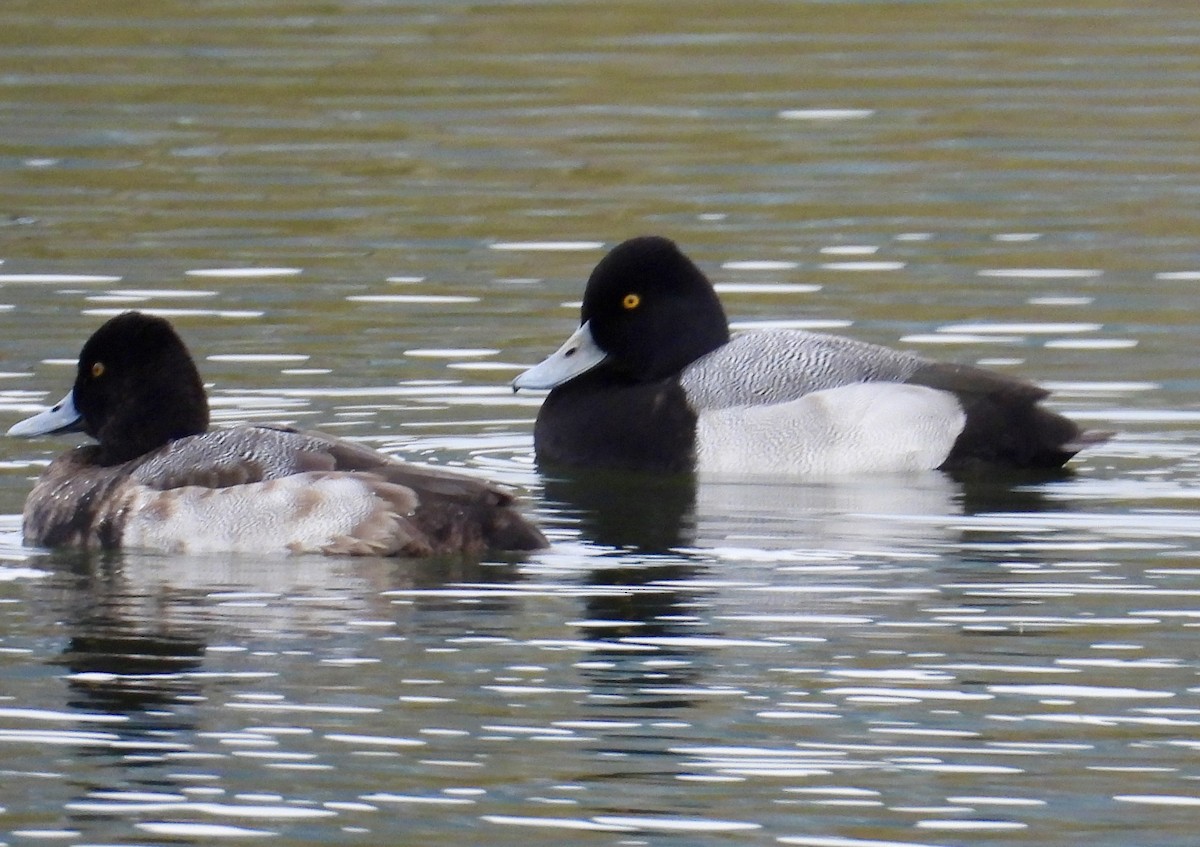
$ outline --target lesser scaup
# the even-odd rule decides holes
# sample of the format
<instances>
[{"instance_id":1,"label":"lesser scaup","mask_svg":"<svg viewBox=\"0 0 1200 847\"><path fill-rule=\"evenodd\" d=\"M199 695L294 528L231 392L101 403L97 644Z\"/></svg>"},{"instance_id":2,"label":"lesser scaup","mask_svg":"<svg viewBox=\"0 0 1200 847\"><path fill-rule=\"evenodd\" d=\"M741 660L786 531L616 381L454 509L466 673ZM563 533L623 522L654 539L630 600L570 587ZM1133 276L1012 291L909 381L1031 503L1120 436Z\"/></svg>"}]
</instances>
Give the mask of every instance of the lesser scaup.
<instances>
[{"instance_id":1,"label":"lesser scaup","mask_svg":"<svg viewBox=\"0 0 1200 847\"><path fill-rule=\"evenodd\" d=\"M1058 468L1083 447L1107 439L1108 433L1085 432L1069 419L1038 405L1049 392L1031 383L978 367L934 362L916 355L842 337L796 330L757 330L731 338L725 313L710 280L670 240L660 237L640 237L619 244L601 260L587 281L579 328L555 353L514 380L514 389L550 389L535 424L535 448L539 462L669 472L706 472L811 476L932 469L957 470L981 467Z\"/></svg>"},{"instance_id":2,"label":"lesser scaup","mask_svg":"<svg viewBox=\"0 0 1200 847\"><path fill-rule=\"evenodd\" d=\"M546 538L514 509L512 495L487 482L439 469L404 463L365 447L325 435L282 427L244 426L208 431L209 413L205 391L194 362L169 321L129 311L104 323L83 346L73 389L59 404L10 428L9 435L27 436L82 430L99 442L71 450L54 460L37 481L24 506L23 531L27 543L46 547L135 548L172 552L316 553L421 556L492 549L523 550L544 547Z\"/></svg>"}]
</instances>

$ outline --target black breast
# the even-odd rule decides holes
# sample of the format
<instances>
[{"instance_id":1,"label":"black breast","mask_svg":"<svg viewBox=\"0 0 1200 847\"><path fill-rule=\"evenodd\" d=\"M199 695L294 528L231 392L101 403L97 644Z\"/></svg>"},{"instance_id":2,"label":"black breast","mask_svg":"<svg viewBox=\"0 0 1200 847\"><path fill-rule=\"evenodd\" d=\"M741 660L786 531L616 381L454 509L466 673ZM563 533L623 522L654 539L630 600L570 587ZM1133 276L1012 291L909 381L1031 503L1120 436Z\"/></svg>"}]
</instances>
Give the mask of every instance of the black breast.
<instances>
[{"instance_id":1,"label":"black breast","mask_svg":"<svg viewBox=\"0 0 1200 847\"><path fill-rule=\"evenodd\" d=\"M692 472L695 459L696 416L676 378L644 383L626 381L599 368L552 390L540 410L534 431L536 455L540 463L667 472Z\"/></svg>"}]
</instances>

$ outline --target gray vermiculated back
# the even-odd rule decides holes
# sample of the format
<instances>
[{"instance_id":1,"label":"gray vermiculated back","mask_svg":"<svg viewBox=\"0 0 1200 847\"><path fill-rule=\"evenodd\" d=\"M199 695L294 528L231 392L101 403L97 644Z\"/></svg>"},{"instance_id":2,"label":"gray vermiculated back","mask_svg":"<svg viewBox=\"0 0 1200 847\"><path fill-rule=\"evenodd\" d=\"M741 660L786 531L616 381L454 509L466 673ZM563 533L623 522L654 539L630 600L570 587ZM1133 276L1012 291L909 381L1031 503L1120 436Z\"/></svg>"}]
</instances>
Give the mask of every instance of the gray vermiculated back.
<instances>
[{"instance_id":1,"label":"gray vermiculated back","mask_svg":"<svg viewBox=\"0 0 1200 847\"><path fill-rule=\"evenodd\" d=\"M916 355L848 338L796 330L762 330L737 336L728 343L685 368L680 382L696 412L744 405L749 406L789 401L815 391L866 381L902 382L928 361Z\"/></svg>"},{"instance_id":2,"label":"gray vermiculated back","mask_svg":"<svg viewBox=\"0 0 1200 847\"><path fill-rule=\"evenodd\" d=\"M333 459L320 457L329 444L301 433L262 427L238 427L229 429L216 429L202 435L179 439L132 471L131 479L155 488L166 489L181 484L227 485L245 481L262 481L282 478L298 472L333 469ZM208 469L213 479L206 481L198 478L198 469Z\"/></svg>"}]
</instances>

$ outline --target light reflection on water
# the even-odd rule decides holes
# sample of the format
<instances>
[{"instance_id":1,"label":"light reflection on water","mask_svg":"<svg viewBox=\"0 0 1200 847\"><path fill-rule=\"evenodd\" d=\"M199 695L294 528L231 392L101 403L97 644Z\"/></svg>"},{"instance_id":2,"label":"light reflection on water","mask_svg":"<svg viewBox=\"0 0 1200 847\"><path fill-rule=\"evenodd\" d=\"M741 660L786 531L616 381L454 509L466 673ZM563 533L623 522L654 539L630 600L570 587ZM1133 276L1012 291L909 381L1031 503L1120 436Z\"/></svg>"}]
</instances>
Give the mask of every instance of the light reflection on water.
<instances>
[{"instance_id":1,"label":"light reflection on water","mask_svg":"<svg viewBox=\"0 0 1200 847\"><path fill-rule=\"evenodd\" d=\"M62 396L82 340L105 316L132 307L171 315L198 357L219 423L263 420L323 428L406 458L463 468L515 487L554 542L545 553L487 562L83 556L23 548L17 514L31 480L64 442L0 442L0 841L76 843L495 843L899 845L1195 843L1200 568L1195 176L1196 14L1184 0L1151 6L1108 0L1086 11L1043 4L704 4L704 15L632 0L591 15L587 4L339 4L303 12L268 0L217 8L168 1L119 20L68 0L51 26L20 3L0 9L5 219L0 286L0 413L5 427ZM734 326L825 329L1037 378L1055 391L1052 405L1118 437L1078 458L1071 477L956 481L937 475L801 484L730 478L690 481L538 471L530 431L540 397L508 390L510 377L555 347L576 319L583 280L608 243L648 230L676 236L717 281Z\"/></svg>"},{"instance_id":2,"label":"light reflection on water","mask_svg":"<svg viewBox=\"0 0 1200 847\"><path fill-rule=\"evenodd\" d=\"M1056 512L944 516L946 545L894 542L872 534L840 549L707 546L653 555L617 550L591 552L569 540L523 564L448 565L299 559L276 563L127 556L109 563L44 558L45 577L24 583L26 600L62 628L53 664L19 702L0 705L0 742L28 751L23 768L53 773L52 753L69 747L112 778L61 796L60 808L95 832L143 831L213 836L212 825L286 834L298 820L324 821L371 844L393 832L437 832L451 817L547 832L700 833L756 828L795 833L794 815L831 825L847 814L943 832L1045 827L1058 820L1062 779L1138 781L1117 803L1186 809L1192 748L1186 740L1200 719L1188 629L1196 625L1194 573L1172 567L1173 546L1145 538L1155 520L1101 520ZM895 537L939 518L924 501L905 514L889 514ZM6 662L27 661L36 644L9 640ZM1036 537L1063 529L1073 533L1047 550ZM45 692L64 682L66 702Z\"/></svg>"}]
</instances>

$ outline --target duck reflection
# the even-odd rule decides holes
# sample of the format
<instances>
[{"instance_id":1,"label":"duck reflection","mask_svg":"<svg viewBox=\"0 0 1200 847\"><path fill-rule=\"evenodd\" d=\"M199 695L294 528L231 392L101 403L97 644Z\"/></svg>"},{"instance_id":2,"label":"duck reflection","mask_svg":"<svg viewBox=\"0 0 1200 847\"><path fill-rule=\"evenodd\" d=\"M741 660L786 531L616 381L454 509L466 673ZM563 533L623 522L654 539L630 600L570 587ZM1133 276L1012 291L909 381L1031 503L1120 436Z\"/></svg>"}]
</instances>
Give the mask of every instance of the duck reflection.
<instances>
[{"instance_id":1,"label":"duck reflection","mask_svg":"<svg viewBox=\"0 0 1200 847\"><path fill-rule=\"evenodd\" d=\"M948 539L950 517L960 513L957 484L938 471L871 478L856 477L826 481L787 483L756 477L723 476L704 479L698 490L696 513L696 546L744 548L806 552L862 550L903 553Z\"/></svg>"},{"instance_id":2,"label":"duck reflection","mask_svg":"<svg viewBox=\"0 0 1200 847\"><path fill-rule=\"evenodd\" d=\"M577 524L584 539L591 543L616 549L649 554L665 553L690 542L696 495L695 479L691 474L668 475L623 471L556 468L544 473L544 498L549 506Z\"/></svg>"},{"instance_id":3,"label":"duck reflection","mask_svg":"<svg viewBox=\"0 0 1200 847\"><path fill-rule=\"evenodd\" d=\"M199 693L197 684L185 674L201 667L207 642L202 634L161 613L163 609L146 610L144 598L132 593L116 557L59 551L46 561L68 588L58 597L68 632L67 641L57 660L71 672L66 681L73 695L68 705L83 711L131 717L153 711L160 714L163 707Z\"/></svg>"},{"instance_id":4,"label":"duck reflection","mask_svg":"<svg viewBox=\"0 0 1200 847\"><path fill-rule=\"evenodd\" d=\"M242 555L170 556L132 552L98 553L55 551L38 564L53 573L47 599L63 622L68 639L56 661L70 671L66 679L75 697L71 705L82 710L141 719L146 713L185 715L189 702L206 697L208 686L221 685L222 672L242 667L214 656L237 655L252 649L274 652L284 643L298 648L335 650L361 643L362 632L353 626L354 621L379 620L426 611L435 620L444 601L435 589L425 598L419 592L453 583L491 584L512 582L520 577L516 559L483 561L458 556L406 561L367 558L343 559L312 556L254 558ZM400 608L390 601L388 591L413 591L417 601ZM499 609L509 602L501 596L486 601ZM227 648L214 655L213 646Z\"/></svg>"},{"instance_id":5,"label":"duck reflection","mask_svg":"<svg viewBox=\"0 0 1200 847\"><path fill-rule=\"evenodd\" d=\"M665 689L696 683L692 649L637 643L644 639L669 639L696 633L702 623L693 605L701 600L697 593L675 587L699 576L708 567L697 559L675 552L693 542L696 488L692 475L665 475L623 471L556 468L543 475L545 505L574 524L587 544L606 549L586 575L591 591L584 602L584 618L577 623L581 637L598 645L581 668L595 697L603 704L626 703L639 708L662 709L688 707L688 699L661 693Z\"/></svg>"},{"instance_id":6,"label":"duck reflection","mask_svg":"<svg viewBox=\"0 0 1200 847\"><path fill-rule=\"evenodd\" d=\"M745 633L713 609L738 607L750 585L764 606L780 612L811 611L813 599L796 585L831 565L852 581L870 579L877 566L894 571L898 564L930 571L916 579L936 590L943 561L961 561L974 524L963 519L981 510L1039 511L1046 507L1030 475L962 481L937 471L805 482L746 476L652 476L627 473L555 471L544 479L547 506L574 521L583 540L605 550L588 573L589 584L599 590L585 602L589 620L579 623L581 636L598 643L593 662L585 669L597 692L647 706L686 708L691 700L660 693L672 687L703 686L709 654L704 639L745 638ZM731 580L739 584L732 594L721 586Z\"/></svg>"},{"instance_id":7,"label":"duck reflection","mask_svg":"<svg viewBox=\"0 0 1200 847\"><path fill-rule=\"evenodd\" d=\"M757 476L715 475L660 475L607 471L555 470L544 478L547 505L575 521L585 541L614 549L647 554L666 554L686 549L735 546L779 548L845 548L866 545L884 550L891 545L926 544L943 536L948 517L962 514L962 492L957 482L941 472L844 478L826 481L802 482Z\"/></svg>"},{"instance_id":8,"label":"duck reflection","mask_svg":"<svg viewBox=\"0 0 1200 847\"><path fill-rule=\"evenodd\" d=\"M701 613L706 602L703 590L674 587L698 575L699 567L685 564L664 564L660 566L606 568L593 574L591 584L615 589L610 592L596 592L585 603L586 619L578 623L583 638L597 643L588 660L580 666L583 676L589 680L591 694L597 704L609 709L615 702L637 708L658 710L690 708L694 700L680 692L701 684L705 673L702 650L691 639L716 638L722 636L716 624Z\"/></svg>"},{"instance_id":9,"label":"duck reflection","mask_svg":"<svg viewBox=\"0 0 1200 847\"><path fill-rule=\"evenodd\" d=\"M88 622L86 631L72 635L59 660L73 673L67 682L77 697L68 702L70 706L86 711L127 715L157 710L199 693L199 687L183 674L200 669L206 646L203 640L185 634L169 632L140 632L130 628L127 623L101 612Z\"/></svg>"},{"instance_id":10,"label":"duck reflection","mask_svg":"<svg viewBox=\"0 0 1200 847\"><path fill-rule=\"evenodd\" d=\"M516 565L510 561L480 562L459 557L408 561L360 558L342 560L316 556L266 560L243 556L187 557L117 553L54 552L37 561L51 575L35 585L42 614L59 621L66 638L60 653L48 661L65 669L66 705L87 725L103 729L103 740L81 743L74 755L91 763L86 779L80 779L69 817L81 832L95 826L96 815L118 820L124 794L143 792L164 803L186 802L195 786L180 776L182 762L198 759L226 762L232 754L217 735L245 735L248 743L275 745L278 739L244 728L258 713L229 711L225 703L312 697L312 670L327 658L370 656L375 630L354 623L388 624L388 619L427 622L450 618L433 598L429 609L418 609L418 603L392 604L388 591L437 589L452 582L491 583L516 579ZM370 684L329 686L352 700ZM223 775L241 772L229 763L218 768ZM520 617L508 609L507 614L490 616L510 621ZM214 781L206 789L220 793L225 787ZM283 755L311 755L288 750Z\"/></svg>"},{"instance_id":11,"label":"duck reflection","mask_svg":"<svg viewBox=\"0 0 1200 847\"><path fill-rule=\"evenodd\" d=\"M800 481L751 475L657 475L644 473L557 468L543 469L546 506L576 524L584 542L630 553L659 555L727 548L810 551L866 549L880 554L922 551L962 540L961 517L987 513L1040 512L1050 508L1045 499L1046 484L1069 478L1070 473L999 472L989 475L956 476L937 471Z\"/></svg>"}]
</instances>

